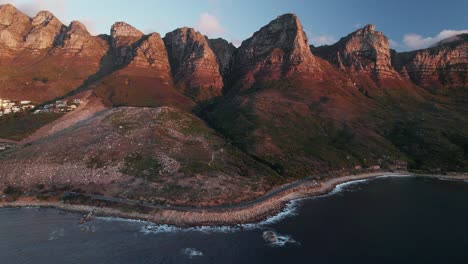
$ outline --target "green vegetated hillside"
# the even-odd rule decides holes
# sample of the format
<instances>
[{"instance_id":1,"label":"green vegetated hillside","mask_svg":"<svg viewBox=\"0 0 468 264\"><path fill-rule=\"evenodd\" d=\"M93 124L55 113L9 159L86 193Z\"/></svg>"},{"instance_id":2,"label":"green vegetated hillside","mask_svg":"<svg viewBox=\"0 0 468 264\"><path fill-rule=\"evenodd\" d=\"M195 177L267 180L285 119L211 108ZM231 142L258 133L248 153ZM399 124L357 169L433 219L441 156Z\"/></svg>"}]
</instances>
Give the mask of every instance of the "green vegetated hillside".
<instances>
[{"instance_id":1,"label":"green vegetated hillside","mask_svg":"<svg viewBox=\"0 0 468 264\"><path fill-rule=\"evenodd\" d=\"M392 167L400 162L408 162L409 169L432 171L466 171L468 167L468 115L462 98L466 98L466 88L450 90L445 96L431 94L423 89L410 86L407 90L399 88L374 91L364 94L349 87L328 90L325 83L305 86L292 82L280 81L254 85L246 92L224 98L206 106L202 114L210 124L246 152L267 164L281 175L296 177L302 177L309 174L343 168L350 169L356 166L369 167L378 165L384 168Z\"/></svg>"}]
</instances>

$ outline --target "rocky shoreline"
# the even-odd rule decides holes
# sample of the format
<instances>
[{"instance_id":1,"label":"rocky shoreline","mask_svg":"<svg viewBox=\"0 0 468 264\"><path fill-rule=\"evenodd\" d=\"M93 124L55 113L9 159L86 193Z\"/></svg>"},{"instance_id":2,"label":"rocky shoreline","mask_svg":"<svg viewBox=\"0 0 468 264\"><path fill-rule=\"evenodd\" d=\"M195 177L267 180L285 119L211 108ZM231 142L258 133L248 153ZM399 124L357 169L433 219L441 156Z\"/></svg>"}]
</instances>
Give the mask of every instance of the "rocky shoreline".
<instances>
[{"instance_id":1,"label":"rocky shoreline","mask_svg":"<svg viewBox=\"0 0 468 264\"><path fill-rule=\"evenodd\" d=\"M296 187L279 194L265 201L248 207L244 207L222 210L204 210L201 208L195 211L185 210L163 209L162 208L154 209L147 213L141 213L134 211L126 211L119 208L111 208L72 204L63 203L60 199L55 199L48 201L41 201L36 198L28 197L19 197L16 201L10 202L4 201L0 201L0 208L23 207L49 207L67 211L83 213L93 212L97 216L118 217L122 218L140 220L152 222L158 224L172 225L180 227L209 226L235 226L245 224L260 222L281 212L285 207L288 202L302 198L327 194L333 190L337 185L360 180L366 180L384 176L395 177L424 177L454 180L468 180L468 174L434 175L426 175L403 172L381 172L377 173L371 173L338 177L322 181L318 184L313 184L310 182L306 182Z\"/></svg>"}]
</instances>

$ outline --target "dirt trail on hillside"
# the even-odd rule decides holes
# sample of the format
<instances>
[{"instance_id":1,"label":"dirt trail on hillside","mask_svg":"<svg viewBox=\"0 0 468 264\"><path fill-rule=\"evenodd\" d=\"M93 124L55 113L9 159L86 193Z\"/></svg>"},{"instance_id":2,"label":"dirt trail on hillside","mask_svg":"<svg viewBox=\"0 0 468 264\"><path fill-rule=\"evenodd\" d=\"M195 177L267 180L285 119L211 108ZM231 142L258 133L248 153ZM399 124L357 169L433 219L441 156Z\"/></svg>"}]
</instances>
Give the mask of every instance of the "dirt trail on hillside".
<instances>
[{"instance_id":1,"label":"dirt trail on hillside","mask_svg":"<svg viewBox=\"0 0 468 264\"><path fill-rule=\"evenodd\" d=\"M24 139L15 143L24 144L30 143L49 136L72 126L79 122L84 120L107 108L102 104L100 99L93 95L91 91L85 91L80 98L82 101L78 108L75 110L66 114L53 122L42 127L32 134Z\"/></svg>"},{"instance_id":2,"label":"dirt trail on hillside","mask_svg":"<svg viewBox=\"0 0 468 264\"><path fill-rule=\"evenodd\" d=\"M8 139L0 138L0 143L11 143L16 144L19 142L12 140Z\"/></svg>"}]
</instances>

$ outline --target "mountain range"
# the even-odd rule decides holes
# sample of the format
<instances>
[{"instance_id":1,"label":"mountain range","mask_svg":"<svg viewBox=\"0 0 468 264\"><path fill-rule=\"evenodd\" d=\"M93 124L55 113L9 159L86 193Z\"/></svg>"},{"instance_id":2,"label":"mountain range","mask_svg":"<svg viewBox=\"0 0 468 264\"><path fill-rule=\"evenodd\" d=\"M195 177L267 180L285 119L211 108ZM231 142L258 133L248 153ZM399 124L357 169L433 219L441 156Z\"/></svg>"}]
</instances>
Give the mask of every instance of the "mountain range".
<instances>
[{"instance_id":1,"label":"mountain range","mask_svg":"<svg viewBox=\"0 0 468 264\"><path fill-rule=\"evenodd\" d=\"M367 168L401 168L429 171L467 171L468 165L468 35L464 34L442 41L430 48L402 53L391 49L388 38L373 25L368 25L348 35L332 45L316 47L310 45L299 18L293 14L281 15L256 32L237 48L224 39L210 39L192 28L180 28L161 36L157 33L145 34L125 22L116 22L108 35L92 36L81 22L73 21L67 26L49 12L41 11L32 19L10 4L0 6L0 98L32 101L40 105L64 98L80 98L85 102L77 111L40 123L35 116L0 120L9 126L22 127L18 122L37 122L38 126L28 127L23 140L12 135L10 139L21 140L14 150L0 155L0 186L16 186L29 190L39 187L65 190L78 189L88 192L97 192L115 196L138 197L180 204L216 204L246 200L259 196L279 184L318 173L345 172Z\"/></svg>"}]
</instances>

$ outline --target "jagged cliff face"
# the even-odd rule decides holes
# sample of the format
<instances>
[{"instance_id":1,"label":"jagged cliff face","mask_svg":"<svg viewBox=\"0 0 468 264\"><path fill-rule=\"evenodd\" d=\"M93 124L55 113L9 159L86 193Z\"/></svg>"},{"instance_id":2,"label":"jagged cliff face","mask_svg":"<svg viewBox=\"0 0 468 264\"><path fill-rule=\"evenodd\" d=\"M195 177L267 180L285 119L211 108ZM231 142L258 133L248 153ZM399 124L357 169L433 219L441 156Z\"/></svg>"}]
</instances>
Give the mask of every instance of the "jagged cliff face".
<instances>
[{"instance_id":1,"label":"jagged cliff face","mask_svg":"<svg viewBox=\"0 0 468 264\"><path fill-rule=\"evenodd\" d=\"M33 18L32 23L32 28L30 32L26 35L25 40L24 47L32 49L45 49L53 47L54 43L56 39L66 27L51 13L47 11L41 11Z\"/></svg>"},{"instance_id":2,"label":"jagged cliff face","mask_svg":"<svg viewBox=\"0 0 468 264\"><path fill-rule=\"evenodd\" d=\"M230 74L232 66L234 54L236 50L235 46L224 39L219 38L217 39L208 39L208 42L211 48L215 54L217 58L218 63L220 67L220 70L224 78Z\"/></svg>"},{"instance_id":3,"label":"jagged cliff face","mask_svg":"<svg viewBox=\"0 0 468 264\"><path fill-rule=\"evenodd\" d=\"M93 75L100 71L101 61L109 48L107 41L100 38L91 36L85 27L80 22L73 22L66 28L54 15L46 11L39 12L34 18L30 18L11 5L0 6L0 66L0 98L32 100L37 103L52 100L78 88Z\"/></svg>"},{"instance_id":4,"label":"jagged cliff face","mask_svg":"<svg viewBox=\"0 0 468 264\"><path fill-rule=\"evenodd\" d=\"M169 55L176 85L187 95L198 101L206 100L221 95L223 86L223 79L220 70L220 66L214 53L211 49L205 37L200 33L190 28L181 28L169 33L163 38Z\"/></svg>"},{"instance_id":5,"label":"jagged cliff face","mask_svg":"<svg viewBox=\"0 0 468 264\"><path fill-rule=\"evenodd\" d=\"M8 48L14 49L22 46L23 42L23 36L29 32L31 28L31 19L26 15L9 4L0 6L0 46L3 45Z\"/></svg>"},{"instance_id":6,"label":"jagged cliff face","mask_svg":"<svg viewBox=\"0 0 468 264\"><path fill-rule=\"evenodd\" d=\"M239 48L236 56L234 70L241 86L247 87L258 81L280 80L286 78L294 78L306 74L310 75L320 70L316 59L312 54L309 47L308 40L304 31L301 23L296 15L292 14L287 14L277 18L261 29L250 38L243 42Z\"/></svg>"},{"instance_id":7,"label":"jagged cliff face","mask_svg":"<svg viewBox=\"0 0 468 264\"><path fill-rule=\"evenodd\" d=\"M61 46L66 50L71 52L78 51L82 51L86 52L94 46L94 39L83 24L78 21L72 21L69 26L65 29L58 39L57 44Z\"/></svg>"},{"instance_id":8,"label":"jagged cliff face","mask_svg":"<svg viewBox=\"0 0 468 264\"><path fill-rule=\"evenodd\" d=\"M139 67L151 67L165 75L167 79L171 74L171 70L168 56L163 39L161 37L158 33L152 33L142 40L140 44L136 48L134 53L135 55L132 61L132 64Z\"/></svg>"},{"instance_id":9,"label":"jagged cliff face","mask_svg":"<svg viewBox=\"0 0 468 264\"><path fill-rule=\"evenodd\" d=\"M144 35L143 33L132 26L124 22L115 22L111 28L111 47L113 48L115 56L115 64L120 66L127 63L131 60L133 56L133 52L136 44Z\"/></svg>"},{"instance_id":10,"label":"jagged cliff face","mask_svg":"<svg viewBox=\"0 0 468 264\"><path fill-rule=\"evenodd\" d=\"M391 55L388 38L382 32L376 31L374 25L369 25L350 34L333 45L313 48L314 53L329 61L342 70L350 70L353 72L362 72L372 75L377 78L399 78L398 74L393 68L391 62Z\"/></svg>"},{"instance_id":11,"label":"jagged cliff face","mask_svg":"<svg viewBox=\"0 0 468 264\"><path fill-rule=\"evenodd\" d=\"M468 34L463 34L446 41L443 41L434 47L426 49L401 53L397 53L392 57L396 68L404 75L408 76L416 84L423 87L431 88L454 87L468 87Z\"/></svg>"},{"instance_id":12,"label":"jagged cliff face","mask_svg":"<svg viewBox=\"0 0 468 264\"><path fill-rule=\"evenodd\" d=\"M98 96L105 102L111 105L121 106L125 105L140 106L154 106L169 105L187 109L192 106L192 102L175 89L168 55L164 41L158 33L154 33L145 35L133 27L123 22L118 22L112 27L110 39L111 47L111 60L114 66L103 76L97 81L93 88Z\"/></svg>"}]
</instances>

